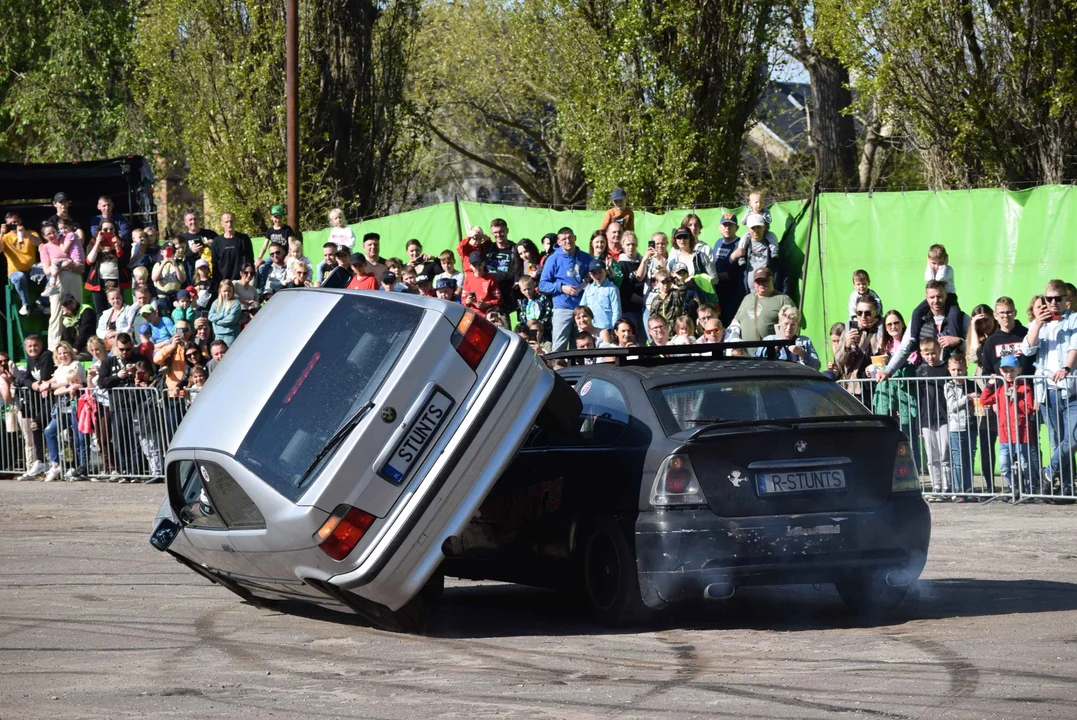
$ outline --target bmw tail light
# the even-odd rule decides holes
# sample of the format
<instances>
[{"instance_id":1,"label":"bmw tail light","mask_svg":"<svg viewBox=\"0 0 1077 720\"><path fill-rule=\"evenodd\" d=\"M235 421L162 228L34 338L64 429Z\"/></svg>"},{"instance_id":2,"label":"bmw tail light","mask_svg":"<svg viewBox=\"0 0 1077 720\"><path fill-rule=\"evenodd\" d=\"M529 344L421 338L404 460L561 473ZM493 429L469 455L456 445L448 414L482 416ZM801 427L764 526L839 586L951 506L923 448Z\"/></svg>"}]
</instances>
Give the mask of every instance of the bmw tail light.
<instances>
[{"instance_id":1,"label":"bmw tail light","mask_svg":"<svg viewBox=\"0 0 1077 720\"><path fill-rule=\"evenodd\" d=\"M496 327L486 319L471 311L467 311L457 325L452 338L452 343L465 362L474 370L478 367L493 340L497 331Z\"/></svg>"},{"instance_id":2,"label":"bmw tail light","mask_svg":"<svg viewBox=\"0 0 1077 720\"><path fill-rule=\"evenodd\" d=\"M354 507L342 504L337 507L333 513L318 530L314 537L321 550L333 559L339 561L344 559L356 546L377 518L373 515Z\"/></svg>"},{"instance_id":3,"label":"bmw tail light","mask_svg":"<svg viewBox=\"0 0 1077 720\"><path fill-rule=\"evenodd\" d=\"M674 454L665 458L657 473L652 489L650 501L653 506L660 507L705 505L706 501L688 456L683 454Z\"/></svg>"},{"instance_id":4,"label":"bmw tail light","mask_svg":"<svg viewBox=\"0 0 1077 720\"><path fill-rule=\"evenodd\" d=\"M911 445L907 440L898 443L895 459L892 486L892 493L921 491L920 481Z\"/></svg>"}]
</instances>

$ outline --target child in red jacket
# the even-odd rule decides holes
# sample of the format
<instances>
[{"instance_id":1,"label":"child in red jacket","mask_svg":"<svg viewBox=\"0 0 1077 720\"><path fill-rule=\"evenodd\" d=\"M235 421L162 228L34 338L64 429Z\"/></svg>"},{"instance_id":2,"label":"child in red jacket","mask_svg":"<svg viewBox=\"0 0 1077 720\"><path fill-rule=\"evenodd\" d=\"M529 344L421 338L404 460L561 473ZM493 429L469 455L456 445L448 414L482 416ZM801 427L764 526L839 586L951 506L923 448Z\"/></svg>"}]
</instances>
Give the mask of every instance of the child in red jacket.
<instances>
[{"instance_id":1,"label":"child in red jacket","mask_svg":"<svg viewBox=\"0 0 1077 720\"><path fill-rule=\"evenodd\" d=\"M1000 451L999 456L1000 469L1004 483L1011 483L1011 487L1025 494L1040 494L1040 464L1037 429L1035 422L1036 404L1032 389L1026 380L1016 380L1021 370L1017 356L1009 355L1001 359L999 368L1004 382L992 381L986 385L981 394L980 401L983 406L995 405L998 418ZM1018 467L1018 482L1014 482L1012 468L1015 461Z\"/></svg>"}]
</instances>

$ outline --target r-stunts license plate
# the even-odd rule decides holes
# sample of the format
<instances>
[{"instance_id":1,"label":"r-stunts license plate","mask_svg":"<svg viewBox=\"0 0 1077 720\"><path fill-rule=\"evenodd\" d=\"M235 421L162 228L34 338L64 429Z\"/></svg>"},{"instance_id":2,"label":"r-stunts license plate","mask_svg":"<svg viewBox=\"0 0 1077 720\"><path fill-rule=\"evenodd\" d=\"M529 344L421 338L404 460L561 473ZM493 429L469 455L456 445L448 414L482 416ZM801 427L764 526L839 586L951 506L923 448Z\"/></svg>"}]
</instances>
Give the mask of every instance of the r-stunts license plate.
<instances>
[{"instance_id":1,"label":"r-stunts license plate","mask_svg":"<svg viewBox=\"0 0 1077 720\"><path fill-rule=\"evenodd\" d=\"M843 469L817 469L771 471L757 474L757 485L761 495L837 490L846 488L846 479Z\"/></svg>"},{"instance_id":2,"label":"r-stunts license plate","mask_svg":"<svg viewBox=\"0 0 1077 720\"><path fill-rule=\"evenodd\" d=\"M435 389L405 435L378 474L396 485L402 483L446 419L449 417L454 401L449 395L439 389Z\"/></svg>"}]
</instances>

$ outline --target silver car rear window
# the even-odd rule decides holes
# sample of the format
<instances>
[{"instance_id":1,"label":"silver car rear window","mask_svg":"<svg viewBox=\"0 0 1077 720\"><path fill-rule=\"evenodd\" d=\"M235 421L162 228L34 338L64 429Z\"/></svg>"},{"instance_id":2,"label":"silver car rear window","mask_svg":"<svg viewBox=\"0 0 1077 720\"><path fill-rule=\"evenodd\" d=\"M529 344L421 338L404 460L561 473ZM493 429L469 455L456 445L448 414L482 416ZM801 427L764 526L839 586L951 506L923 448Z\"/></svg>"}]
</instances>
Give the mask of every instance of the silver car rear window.
<instances>
[{"instance_id":1,"label":"silver car rear window","mask_svg":"<svg viewBox=\"0 0 1077 720\"><path fill-rule=\"evenodd\" d=\"M305 490L304 476L319 453L340 427L371 399L402 353L421 320L424 311L419 308L363 295L344 295L311 337L264 406L236 453L236 459L287 498L296 502ZM286 341L288 328L280 328L282 342Z\"/></svg>"}]
</instances>

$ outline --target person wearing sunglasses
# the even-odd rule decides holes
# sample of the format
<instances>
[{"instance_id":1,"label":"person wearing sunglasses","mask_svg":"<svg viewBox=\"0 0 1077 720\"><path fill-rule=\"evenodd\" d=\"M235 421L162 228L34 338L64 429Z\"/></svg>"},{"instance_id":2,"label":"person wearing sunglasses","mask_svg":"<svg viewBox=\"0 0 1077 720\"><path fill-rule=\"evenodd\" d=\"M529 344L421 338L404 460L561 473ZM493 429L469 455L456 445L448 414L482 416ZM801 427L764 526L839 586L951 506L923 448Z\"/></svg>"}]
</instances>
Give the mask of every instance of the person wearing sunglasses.
<instances>
[{"instance_id":1,"label":"person wearing sunglasses","mask_svg":"<svg viewBox=\"0 0 1077 720\"><path fill-rule=\"evenodd\" d=\"M1077 381L1074 376L1074 369L1077 365L1077 314L1066 309L1067 288L1064 280L1052 279L1047 283L1044 295L1044 305L1040 306L1021 345L1022 354L1036 357L1036 374L1045 380L1035 384L1036 398L1048 426L1048 436L1052 452L1050 462L1044 470L1045 491L1049 492L1056 480L1060 481L1062 494L1072 498L1074 493L1075 453L1077 449Z\"/></svg>"},{"instance_id":2,"label":"person wearing sunglasses","mask_svg":"<svg viewBox=\"0 0 1077 720\"><path fill-rule=\"evenodd\" d=\"M276 292L284 288L288 280L287 274L286 251L283 245L276 243L271 243L269 249L270 262L264 263L258 268L259 279L258 286L264 300Z\"/></svg>"},{"instance_id":3,"label":"person wearing sunglasses","mask_svg":"<svg viewBox=\"0 0 1077 720\"><path fill-rule=\"evenodd\" d=\"M854 305L853 316L848 324L844 325L841 337L834 354L834 363L837 369L837 378L845 380L864 378L868 377L869 368L873 367L872 357L879 358L884 355L885 329L882 323L878 305L873 295L864 294L858 297ZM867 407L871 407L871 397L862 393L863 387L862 383L852 383L847 386L848 390L858 397Z\"/></svg>"}]
</instances>

